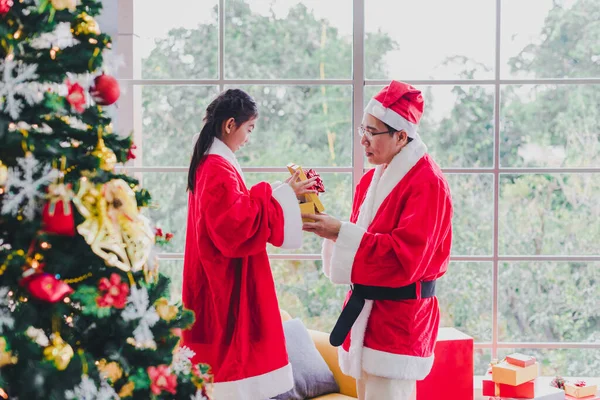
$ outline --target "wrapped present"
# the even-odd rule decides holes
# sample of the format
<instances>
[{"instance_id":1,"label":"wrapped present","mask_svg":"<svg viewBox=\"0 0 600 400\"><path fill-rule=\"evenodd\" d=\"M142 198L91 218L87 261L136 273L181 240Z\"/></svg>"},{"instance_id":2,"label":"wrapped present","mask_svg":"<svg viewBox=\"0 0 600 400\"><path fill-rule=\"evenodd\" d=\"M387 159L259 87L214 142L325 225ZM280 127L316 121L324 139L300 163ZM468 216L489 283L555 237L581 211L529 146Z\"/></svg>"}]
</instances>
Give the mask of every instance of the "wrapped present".
<instances>
[{"instance_id":1,"label":"wrapped present","mask_svg":"<svg viewBox=\"0 0 600 400\"><path fill-rule=\"evenodd\" d=\"M318 177L312 188L321 193L325 191L323 183L320 177L315 171L310 169L305 171L298 165L291 163L287 165L287 167L289 172L293 175L297 171L299 171L299 179L302 181L309 179L314 176ZM301 213L307 214L311 214L323 212L325 209L319 198L317 193L309 193L303 196L305 201L300 204ZM304 218L302 222L313 222L312 220Z\"/></svg>"},{"instance_id":2,"label":"wrapped present","mask_svg":"<svg viewBox=\"0 0 600 400\"><path fill-rule=\"evenodd\" d=\"M564 400L565 396L564 391L557 388L552 387L545 384L540 384L536 381L535 389L535 393L534 400ZM512 400L511 398L507 398L503 400Z\"/></svg>"},{"instance_id":3,"label":"wrapped present","mask_svg":"<svg viewBox=\"0 0 600 400\"><path fill-rule=\"evenodd\" d=\"M517 386L529 381L533 380L538 377L539 364L537 362L527 367L521 367L510 364L505 361L492 366L492 380L496 383Z\"/></svg>"},{"instance_id":4,"label":"wrapped present","mask_svg":"<svg viewBox=\"0 0 600 400\"><path fill-rule=\"evenodd\" d=\"M535 399L535 381L531 381L515 386L505 384L495 383L490 373L487 378L483 380L482 392L483 396L498 397L503 397L527 399Z\"/></svg>"},{"instance_id":5,"label":"wrapped present","mask_svg":"<svg viewBox=\"0 0 600 400\"><path fill-rule=\"evenodd\" d=\"M434 362L430 373L425 379L417 382L417 391L416 396L417 400L449 399L473 400L474 393L473 376L473 338L453 328L440 328L434 350Z\"/></svg>"},{"instance_id":6,"label":"wrapped present","mask_svg":"<svg viewBox=\"0 0 600 400\"><path fill-rule=\"evenodd\" d=\"M525 355L518 353L513 353L513 354L506 356L506 361L510 364L515 365L521 367L526 367L534 364L536 361L535 357Z\"/></svg>"},{"instance_id":7,"label":"wrapped present","mask_svg":"<svg viewBox=\"0 0 600 400\"><path fill-rule=\"evenodd\" d=\"M577 381L575 382L565 382L564 389L566 394L577 399L586 398L596 395L598 390L597 385L587 385L585 381Z\"/></svg>"}]
</instances>

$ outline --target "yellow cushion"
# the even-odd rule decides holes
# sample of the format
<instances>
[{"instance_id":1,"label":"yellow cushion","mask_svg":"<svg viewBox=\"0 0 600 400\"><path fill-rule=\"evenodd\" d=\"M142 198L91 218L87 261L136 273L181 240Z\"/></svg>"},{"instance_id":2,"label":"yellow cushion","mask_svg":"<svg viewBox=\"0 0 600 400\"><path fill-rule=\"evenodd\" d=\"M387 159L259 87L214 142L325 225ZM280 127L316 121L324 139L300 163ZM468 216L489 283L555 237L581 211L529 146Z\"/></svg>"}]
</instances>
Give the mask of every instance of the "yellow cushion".
<instances>
[{"instance_id":1,"label":"yellow cushion","mask_svg":"<svg viewBox=\"0 0 600 400\"><path fill-rule=\"evenodd\" d=\"M307 329L317 349L327 364L340 388L340 393L324 395L313 399L338 400L357 399L356 383L355 379L342 373L338 361L338 350L329 343L329 334L323 332ZM292 319L291 315L284 310L280 310L281 317L283 322L287 321Z\"/></svg>"},{"instance_id":2,"label":"yellow cushion","mask_svg":"<svg viewBox=\"0 0 600 400\"><path fill-rule=\"evenodd\" d=\"M342 373L339 366L337 348L332 346L329 342L329 334L320 331L308 330L319 352L326 362L333 374L336 381L340 387L340 393L357 399L356 384L355 379Z\"/></svg>"},{"instance_id":3,"label":"yellow cushion","mask_svg":"<svg viewBox=\"0 0 600 400\"><path fill-rule=\"evenodd\" d=\"M291 315L286 311L281 309L280 308L280 313L282 320L282 322L284 322L292 319Z\"/></svg>"},{"instance_id":4,"label":"yellow cushion","mask_svg":"<svg viewBox=\"0 0 600 400\"><path fill-rule=\"evenodd\" d=\"M339 394L335 393L337 394L330 394L313 398L315 400L352 400L357 398L347 396L342 394Z\"/></svg>"}]
</instances>

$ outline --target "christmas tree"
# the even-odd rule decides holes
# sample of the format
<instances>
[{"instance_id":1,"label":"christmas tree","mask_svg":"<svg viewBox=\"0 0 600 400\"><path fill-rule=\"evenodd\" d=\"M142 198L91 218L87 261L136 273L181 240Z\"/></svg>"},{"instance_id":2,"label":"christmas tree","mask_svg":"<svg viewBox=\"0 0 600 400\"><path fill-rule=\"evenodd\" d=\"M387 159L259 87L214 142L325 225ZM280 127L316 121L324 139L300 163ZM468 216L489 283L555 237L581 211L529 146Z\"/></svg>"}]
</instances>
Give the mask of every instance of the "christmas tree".
<instances>
[{"instance_id":1,"label":"christmas tree","mask_svg":"<svg viewBox=\"0 0 600 400\"><path fill-rule=\"evenodd\" d=\"M179 333L193 322L194 315L169 301L169 279L159 273L154 247L167 239L145 216L143 210L151 204L151 196L135 179L119 172L115 167L133 157L131 135L120 135L114 130L107 112L120 96L119 85L109 68L115 58L111 53L111 38L103 33L95 19L101 10L100 0L0 0L0 398L5 399L207 399L210 391L209 367L191 364L192 351L179 345Z\"/></svg>"}]
</instances>

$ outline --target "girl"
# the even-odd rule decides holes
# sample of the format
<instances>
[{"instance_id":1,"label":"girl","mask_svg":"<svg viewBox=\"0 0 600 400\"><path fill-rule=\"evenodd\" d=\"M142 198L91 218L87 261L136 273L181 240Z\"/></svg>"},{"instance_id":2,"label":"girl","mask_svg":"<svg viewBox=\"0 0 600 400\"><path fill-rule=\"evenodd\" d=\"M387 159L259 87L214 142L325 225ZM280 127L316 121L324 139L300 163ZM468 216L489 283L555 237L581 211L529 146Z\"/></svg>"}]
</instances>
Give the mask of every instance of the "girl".
<instances>
[{"instance_id":1,"label":"girl","mask_svg":"<svg viewBox=\"0 0 600 400\"><path fill-rule=\"evenodd\" d=\"M293 385L291 367L288 362L284 336L274 283L266 250L267 242L282 248L299 248L302 244L302 225L297 198L314 190L309 189L314 179L297 183L297 175L282 183L272 185L262 182L249 189L245 185L242 171L234 153L247 142L255 126L258 116L256 103L247 93L237 89L224 91L207 108L203 128L196 142L188 176L189 195L186 244L184 261L183 302L185 307L195 312L196 321L191 328L183 333L183 343L196 353L193 362L210 364L214 377L214 398L220 400L263 400L289 390Z\"/></svg>"}]
</instances>

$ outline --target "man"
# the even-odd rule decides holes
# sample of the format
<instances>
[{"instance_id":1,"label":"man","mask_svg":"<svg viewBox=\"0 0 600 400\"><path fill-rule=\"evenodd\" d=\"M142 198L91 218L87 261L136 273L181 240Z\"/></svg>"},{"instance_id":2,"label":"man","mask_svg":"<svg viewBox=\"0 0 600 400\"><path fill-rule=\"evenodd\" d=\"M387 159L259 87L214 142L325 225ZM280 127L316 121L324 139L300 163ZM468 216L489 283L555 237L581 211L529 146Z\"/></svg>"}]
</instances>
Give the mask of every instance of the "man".
<instances>
[{"instance_id":1,"label":"man","mask_svg":"<svg viewBox=\"0 0 600 400\"><path fill-rule=\"evenodd\" d=\"M415 388L416 380L425 379L433 365L433 351L439 324L439 308L435 292L435 281L446 272L450 255L452 235L451 221L453 210L448 185L440 169L427 153L427 149L416 130L423 111L424 102L420 91L403 82L393 81L372 99L366 108L359 134L368 160L377 167L364 175L356 189L350 222L342 222L328 215L305 215L316 222L304 223L304 230L313 232L324 238L322 257L325 273L333 283L351 285L343 311L331 335L331 343L339 347L339 362L343 372L357 379L359 400L407 400Z\"/></svg>"}]
</instances>

